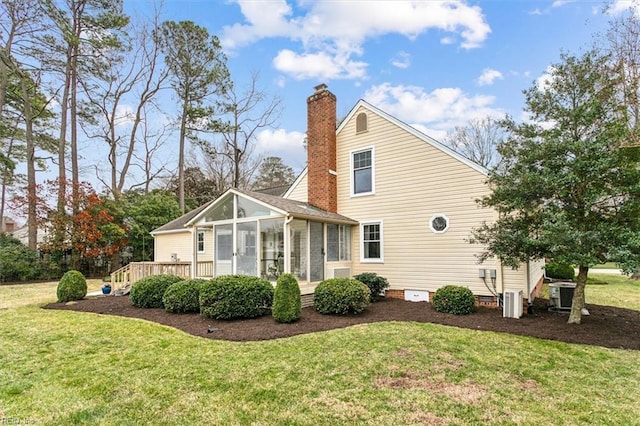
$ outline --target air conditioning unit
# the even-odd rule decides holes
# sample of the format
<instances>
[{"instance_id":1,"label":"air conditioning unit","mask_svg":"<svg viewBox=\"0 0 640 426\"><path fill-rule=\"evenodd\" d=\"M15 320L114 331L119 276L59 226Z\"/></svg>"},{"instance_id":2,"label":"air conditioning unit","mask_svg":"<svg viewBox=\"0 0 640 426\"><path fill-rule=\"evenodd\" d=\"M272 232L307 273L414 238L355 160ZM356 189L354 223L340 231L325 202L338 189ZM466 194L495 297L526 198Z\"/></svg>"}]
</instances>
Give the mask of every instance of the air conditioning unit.
<instances>
[{"instance_id":1,"label":"air conditioning unit","mask_svg":"<svg viewBox=\"0 0 640 426\"><path fill-rule=\"evenodd\" d=\"M510 318L519 318L523 315L522 290L505 290L504 294L503 305L503 317Z\"/></svg>"},{"instance_id":2,"label":"air conditioning unit","mask_svg":"<svg viewBox=\"0 0 640 426\"><path fill-rule=\"evenodd\" d=\"M350 278L351 276L351 269L348 267L340 267L338 268L328 268L327 271L327 279L334 278Z\"/></svg>"},{"instance_id":3,"label":"air conditioning unit","mask_svg":"<svg viewBox=\"0 0 640 426\"><path fill-rule=\"evenodd\" d=\"M549 298L553 309L560 310L570 310L572 305L573 297L575 291L576 283L570 282L554 282L549 284Z\"/></svg>"}]
</instances>

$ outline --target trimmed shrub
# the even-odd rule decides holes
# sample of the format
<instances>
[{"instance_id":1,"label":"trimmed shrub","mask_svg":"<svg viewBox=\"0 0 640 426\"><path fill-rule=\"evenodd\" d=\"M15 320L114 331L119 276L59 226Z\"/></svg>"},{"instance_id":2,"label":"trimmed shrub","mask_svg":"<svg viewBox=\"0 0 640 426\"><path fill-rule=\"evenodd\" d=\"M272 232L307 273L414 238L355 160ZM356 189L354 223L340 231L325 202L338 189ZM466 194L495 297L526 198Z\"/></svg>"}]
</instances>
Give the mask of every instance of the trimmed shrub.
<instances>
[{"instance_id":1,"label":"trimmed shrub","mask_svg":"<svg viewBox=\"0 0 640 426\"><path fill-rule=\"evenodd\" d=\"M382 299L384 296L384 290L390 286L387 279L372 272L365 272L353 277L364 284L369 288L371 292L370 301L375 302Z\"/></svg>"},{"instance_id":2,"label":"trimmed shrub","mask_svg":"<svg viewBox=\"0 0 640 426\"><path fill-rule=\"evenodd\" d=\"M283 274L278 278L274 294L272 313L273 317L277 322L286 323L294 322L300 319L301 313L301 294L298 282L292 274Z\"/></svg>"},{"instance_id":3,"label":"trimmed shrub","mask_svg":"<svg viewBox=\"0 0 640 426\"><path fill-rule=\"evenodd\" d=\"M79 300L83 299L86 295L87 291L87 284L84 275L78 271L74 270L70 270L63 275L57 287L57 297L59 302L65 302Z\"/></svg>"},{"instance_id":4,"label":"trimmed shrub","mask_svg":"<svg viewBox=\"0 0 640 426\"><path fill-rule=\"evenodd\" d=\"M434 307L437 312L449 313L457 315L464 315L469 314L475 311L475 298L471 290L465 287L451 285L447 285L437 290L432 301Z\"/></svg>"},{"instance_id":5,"label":"trimmed shrub","mask_svg":"<svg viewBox=\"0 0 640 426\"><path fill-rule=\"evenodd\" d=\"M270 313L273 301L274 288L272 284L267 280L252 276L236 275L228 275L215 278L202 284L200 290L200 312L208 318L219 319L252 318L262 316Z\"/></svg>"},{"instance_id":6,"label":"trimmed shrub","mask_svg":"<svg viewBox=\"0 0 640 426\"><path fill-rule=\"evenodd\" d=\"M130 299L133 305L140 308L163 308L163 297L165 292L170 285L183 280L182 278L172 275L156 275L146 277L134 283L131 288Z\"/></svg>"},{"instance_id":7,"label":"trimmed shrub","mask_svg":"<svg viewBox=\"0 0 640 426\"><path fill-rule=\"evenodd\" d=\"M570 265L565 263L558 263L553 261L545 264L545 275L549 278L567 280L574 280L575 276L575 272L574 268Z\"/></svg>"},{"instance_id":8,"label":"trimmed shrub","mask_svg":"<svg viewBox=\"0 0 640 426\"><path fill-rule=\"evenodd\" d=\"M163 304L167 312L175 313L200 312L199 297L200 286L207 280L199 279L189 279L183 281L175 282L168 287L163 296Z\"/></svg>"},{"instance_id":9,"label":"trimmed shrub","mask_svg":"<svg viewBox=\"0 0 640 426\"><path fill-rule=\"evenodd\" d=\"M362 312L370 303L371 292L368 287L361 282L355 279L343 278L335 278L322 281L316 288L314 294L314 307L320 314L357 314Z\"/></svg>"}]
</instances>

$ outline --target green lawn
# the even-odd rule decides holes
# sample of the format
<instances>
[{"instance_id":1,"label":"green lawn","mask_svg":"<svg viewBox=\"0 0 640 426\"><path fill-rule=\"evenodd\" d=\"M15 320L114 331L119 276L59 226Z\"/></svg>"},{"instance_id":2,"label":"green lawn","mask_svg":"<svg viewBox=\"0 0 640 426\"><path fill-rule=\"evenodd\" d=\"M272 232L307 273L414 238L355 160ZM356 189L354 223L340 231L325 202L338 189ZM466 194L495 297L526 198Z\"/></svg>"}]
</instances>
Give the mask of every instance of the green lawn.
<instances>
[{"instance_id":1,"label":"green lawn","mask_svg":"<svg viewBox=\"0 0 640 426\"><path fill-rule=\"evenodd\" d=\"M248 424L265 425L370 424L374 425L443 424L637 424L640 417L640 352L568 344L509 335L426 324L396 322L362 325L344 329L265 342L241 343L217 341L194 337L170 328L138 320L72 312L42 310L32 305L0 310L0 419L21 419L47 424Z\"/></svg>"},{"instance_id":2,"label":"green lawn","mask_svg":"<svg viewBox=\"0 0 640 426\"><path fill-rule=\"evenodd\" d=\"M630 279L623 275L606 274L589 274L586 289L585 299L588 304L596 304L623 307L636 310L640 310L640 281Z\"/></svg>"}]
</instances>

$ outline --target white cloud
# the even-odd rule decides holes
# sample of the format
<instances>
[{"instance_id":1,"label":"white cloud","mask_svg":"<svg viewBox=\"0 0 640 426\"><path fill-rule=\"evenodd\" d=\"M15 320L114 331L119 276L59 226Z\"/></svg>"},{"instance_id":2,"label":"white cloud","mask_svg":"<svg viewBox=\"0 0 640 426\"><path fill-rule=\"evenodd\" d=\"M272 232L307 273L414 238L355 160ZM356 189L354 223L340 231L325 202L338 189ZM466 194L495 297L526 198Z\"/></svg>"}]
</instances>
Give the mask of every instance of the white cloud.
<instances>
[{"instance_id":1,"label":"white cloud","mask_svg":"<svg viewBox=\"0 0 640 426\"><path fill-rule=\"evenodd\" d=\"M542 15L544 13L540 8L536 8L528 12L529 15Z\"/></svg>"},{"instance_id":2,"label":"white cloud","mask_svg":"<svg viewBox=\"0 0 640 426\"><path fill-rule=\"evenodd\" d=\"M505 114L501 109L494 107L495 97L485 95L468 95L458 88L439 88L427 93L422 87L401 85L393 86L387 83L371 87L365 94L364 99L403 121L414 124L434 138L436 132L445 132L452 129L457 125L465 125L469 119L489 116L494 117L501 117Z\"/></svg>"},{"instance_id":3,"label":"white cloud","mask_svg":"<svg viewBox=\"0 0 640 426\"><path fill-rule=\"evenodd\" d=\"M491 68L486 68L478 78L476 83L480 86L492 85L496 79L502 79L504 78L503 74L499 71Z\"/></svg>"},{"instance_id":4,"label":"white cloud","mask_svg":"<svg viewBox=\"0 0 640 426\"><path fill-rule=\"evenodd\" d=\"M544 73L535 80L535 83L539 91L545 91L552 81L553 77L554 68L552 65L548 65Z\"/></svg>"},{"instance_id":5,"label":"white cloud","mask_svg":"<svg viewBox=\"0 0 640 426\"><path fill-rule=\"evenodd\" d=\"M607 13L614 15L622 13L628 11L632 12L635 16L640 17L640 1L636 0L615 0L612 4L607 7Z\"/></svg>"},{"instance_id":6,"label":"white cloud","mask_svg":"<svg viewBox=\"0 0 640 426\"><path fill-rule=\"evenodd\" d=\"M367 64L363 62L351 61L348 55L340 56L330 56L327 52L297 54L290 50L286 49L279 52L277 56L273 59L273 64L276 69L290 75L299 80L316 78L317 79L345 79L364 78L366 75L366 68Z\"/></svg>"},{"instance_id":7,"label":"white cloud","mask_svg":"<svg viewBox=\"0 0 640 426\"><path fill-rule=\"evenodd\" d=\"M409 67L411 63L411 58L410 54L404 51L400 51L392 58L391 63L394 66L398 68L405 69Z\"/></svg>"},{"instance_id":8,"label":"white cloud","mask_svg":"<svg viewBox=\"0 0 640 426\"><path fill-rule=\"evenodd\" d=\"M273 129L265 129L257 134L256 139L256 153L266 156L276 156L282 158L284 163L294 168L296 172L302 171L306 164L306 154L303 143L306 134L296 131L287 132L283 129L271 130Z\"/></svg>"},{"instance_id":9,"label":"white cloud","mask_svg":"<svg viewBox=\"0 0 640 426\"><path fill-rule=\"evenodd\" d=\"M554 8L561 7L567 4L575 2L577 0L556 0L552 3L551 7Z\"/></svg>"},{"instance_id":10,"label":"white cloud","mask_svg":"<svg viewBox=\"0 0 640 426\"><path fill-rule=\"evenodd\" d=\"M302 53L285 50L280 52L274 62L288 61L286 71L300 78L308 78L300 76L315 76L318 71L310 73L307 59L315 58L324 61L324 73L337 75L341 78L363 78L366 65L351 58L363 54L362 46L367 39L388 34L397 34L413 39L431 29L436 29L450 34L440 39L444 44L459 39L460 46L465 49L481 47L491 31L479 6L471 6L460 0L452 0L444 2L424 1L387 1L299 2L298 7L307 9L297 15L285 0L237 0L246 22L224 27L221 41L226 51L233 50L265 38L281 37L302 43ZM341 59L327 62L327 56ZM330 68L328 62L334 62Z\"/></svg>"},{"instance_id":11,"label":"white cloud","mask_svg":"<svg viewBox=\"0 0 640 426\"><path fill-rule=\"evenodd\" d=\"M123 104L119 104L116 109L114 118L114 122L117 127L132 125L135 117L135 113L133 107L129 105Z\"/></svg>"}]
</instances>

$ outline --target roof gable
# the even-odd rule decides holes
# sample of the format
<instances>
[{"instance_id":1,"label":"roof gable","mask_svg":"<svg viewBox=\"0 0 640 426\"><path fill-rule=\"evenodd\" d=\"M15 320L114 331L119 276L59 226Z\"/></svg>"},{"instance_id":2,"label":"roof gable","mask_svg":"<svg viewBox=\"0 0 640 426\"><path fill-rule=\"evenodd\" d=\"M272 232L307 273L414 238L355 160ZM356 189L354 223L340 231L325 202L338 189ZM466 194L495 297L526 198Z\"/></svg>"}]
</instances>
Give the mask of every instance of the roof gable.
<instances>
[{"instance_id":1,"label":"roof gable","mask_svg":"<svg viewBox=\"0 0 640 426\"><path fill-rule=\"evenodd\" d=\"M487 176L489 171L484 167L468 159L462 155L438 141L409 125L361 99L358 101L338 127L335 133L339 134L344 128L354 117L360 108L364 108L388 121L414 136L458 161Z\"/></svg>"}]
</instances>

